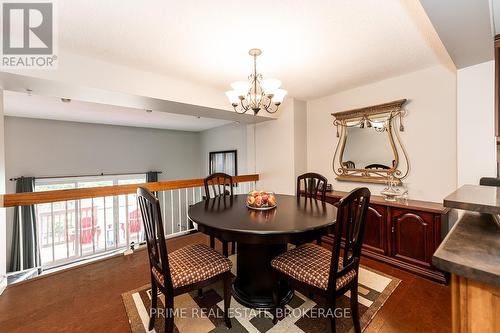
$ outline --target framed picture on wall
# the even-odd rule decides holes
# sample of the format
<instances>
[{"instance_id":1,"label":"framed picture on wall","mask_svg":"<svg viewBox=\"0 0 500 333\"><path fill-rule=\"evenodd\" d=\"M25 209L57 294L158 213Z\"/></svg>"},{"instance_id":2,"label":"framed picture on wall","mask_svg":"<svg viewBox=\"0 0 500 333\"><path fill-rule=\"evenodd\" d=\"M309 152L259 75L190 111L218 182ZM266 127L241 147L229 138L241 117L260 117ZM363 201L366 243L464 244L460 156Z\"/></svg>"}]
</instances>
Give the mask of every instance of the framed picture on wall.
<instances>
[{"instance_id":1,"label":"framed picture on wall","mask_svg":"<svg viewBox=\"0 0 500 333\"><path fill-rule=\"evenodd\" d=\"M237 150L228 150L226 151L217 151L209 153L209 175L214 173L219 172L225 173L232 176L238 176L237 161Z\"/></svg>"}]
</instances>

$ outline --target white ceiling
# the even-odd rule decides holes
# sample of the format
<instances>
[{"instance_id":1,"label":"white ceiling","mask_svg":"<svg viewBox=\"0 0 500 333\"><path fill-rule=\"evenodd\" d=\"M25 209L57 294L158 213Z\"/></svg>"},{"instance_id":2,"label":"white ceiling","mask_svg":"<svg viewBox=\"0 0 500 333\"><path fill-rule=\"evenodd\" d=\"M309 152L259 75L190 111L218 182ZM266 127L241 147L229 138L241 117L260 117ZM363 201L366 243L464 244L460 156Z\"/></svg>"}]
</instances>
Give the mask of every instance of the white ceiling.
<instances>
[{"instance_id":1,"label":"white ceiling","mask_svg":"<svg viewBox=\"0 0 500 333\"><path fill-rule=\"evenodd\" d=\"M175 1L171 0L132 1L117 0L73 0L58 2L59 47L75 53L157 73L161 73L213 86L225 93L231 81L245 79L251 70L251 58L246 54L250 48L257 47L263 50L258 66L260 72L266 77L280 78L291 96L307 100L367 83L431 66L440 62L431 25L417 0L365 0L361 1L329 0L306 1L302 0L255 0L251 1L235 0L202 1L196 0Z\"/></svg>"},{"instance_id":2,"label":"white ceiling","mask_svg":"<svg viewBox=\"0 0 500 333\"><path fill-rule=\"evenodd\" d=\"M142 109L131 108L72 100L70 103L63 103L60 98L40 96L34 95L30 96L24 93L9 91L4 91L4 112L8 116L10 116L70 121L139 127L191 131L201 131L231 123L232 121L207 118L198 118L194 116L155 111L149 113Z\"/></svg>"}]
</instances>

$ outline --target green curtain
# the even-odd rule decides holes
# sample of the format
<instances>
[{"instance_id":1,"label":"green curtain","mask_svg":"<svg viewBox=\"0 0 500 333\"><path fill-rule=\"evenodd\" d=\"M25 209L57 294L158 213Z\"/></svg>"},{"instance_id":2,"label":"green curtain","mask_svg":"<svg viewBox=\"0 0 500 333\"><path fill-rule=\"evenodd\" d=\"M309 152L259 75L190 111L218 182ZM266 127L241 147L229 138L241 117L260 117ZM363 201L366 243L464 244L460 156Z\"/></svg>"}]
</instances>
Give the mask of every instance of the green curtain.
<instances>
[{"instance_id":1,"label":"green curtain","mask_svg":"<svg viewBox=\"0 0 500 333\"><path fill-rule=\"evenodd\" d=\"M34 205L23 206L15 207L13 222L13 234L11 252L11 260L9 270L11 272L18 271L22 269L34 268L40 266L40 253L38 247L35 209ZM21 177L16 182L16 193L33 192L35 178L31 177ZM21 267L21 261L23 264Z\"/></svg>"}]
</instances>

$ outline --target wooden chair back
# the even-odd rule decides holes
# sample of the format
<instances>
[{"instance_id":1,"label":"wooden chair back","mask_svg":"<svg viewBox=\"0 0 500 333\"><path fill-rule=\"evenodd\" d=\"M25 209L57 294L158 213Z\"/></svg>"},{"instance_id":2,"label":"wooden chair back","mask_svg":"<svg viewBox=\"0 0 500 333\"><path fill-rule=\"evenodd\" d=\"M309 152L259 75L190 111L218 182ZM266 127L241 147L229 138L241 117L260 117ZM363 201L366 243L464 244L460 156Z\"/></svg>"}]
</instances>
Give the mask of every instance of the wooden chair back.
<instances>
[{"instance_id":1,"label":"wooden chair back","mask_svg":"<svg viewBox=\"0 0 500 333\"><path fill-rule=\"evenodd\" d=\"M168 253L165 238L159 201L150 191L140 186L137 190L137 196L138 204L141 214L144 227L146 241L151 271L154 268L164 276L164 286L169 290L173 290L168 258Z\"/></svg>"},{"instance_id":2,"label":"wooden chair back","mask_svg":"<svg viewBox=\"0 0 500 333\"><path fill-rule=\"evenodd\" d=\"M480 182L479 184L483 186L491 186L500 187L500 178L486 177L482 177L481 179L480 177Z\"/></svg>"},{"instance_id":3,"label":"wooden chair back","mask_svg":"<svg viewBox=\"0 0 500 333\"><path fill-rule=\"evenodd\" d=\"M297 177L297 185L296 192L297 197L302 196L308 197L317 198L318 194L320 194L321 201L325 201L326 195L327 179L323 176L317 173L306 173ZM304 184L304 189L301 188L301 184Z\"/></svg>"},{"instance_id":4,"label":"wooden chair back","mask_svg":"<svg viewBox=\"0 0 500 333\"><path fill-rule=\"evenodd\" d=\"M357 168L356 167L354 162L352 161L346 161L341 163L344 168L353 169Z\"/></svg>"},{"instance_id":5,"label":"wooden chair back","mask_svg":"<svg viewBox=\"0 0 500 333\"><path fill-rule=\"evenodd\" d=\"M386 165L380 164L374 163L376 164L372 164L365 166L365 169L380 169L389 170L390 168L390 167Z\"/></svg>"},{"instance_id":6,"label":"wooden chair back","mask_svg":"<svg viewBox=\"0 0 500 333\"><path fill-rule=\"evenodd\" d=\"M365 229L367 212L370 199L370 191L366 187L355 189L339 201L337 216L337 222L335 228L335 243L333 248L329 279L329 290L335 291L335 286L337 278L354 269L358 272L362 245ZM341 271L338 266L340 256L341 240L344 235L344 242L343 263Z\"/></svg>"},{"instance_id":7,"label":"wooden chair back","mask_svg":"<svg viewBox=\"0 0 500 333\"><path fill-rule=\"evenodd\" d=\"M233 196L233 181L232 176L224 173L215 173L210 175L204 179L205 194L207 199L220 196ZM212 190L213 196L211 196L210 187ZM229 189L226 187L229 186Z\"/></svg>"}]
</instances>

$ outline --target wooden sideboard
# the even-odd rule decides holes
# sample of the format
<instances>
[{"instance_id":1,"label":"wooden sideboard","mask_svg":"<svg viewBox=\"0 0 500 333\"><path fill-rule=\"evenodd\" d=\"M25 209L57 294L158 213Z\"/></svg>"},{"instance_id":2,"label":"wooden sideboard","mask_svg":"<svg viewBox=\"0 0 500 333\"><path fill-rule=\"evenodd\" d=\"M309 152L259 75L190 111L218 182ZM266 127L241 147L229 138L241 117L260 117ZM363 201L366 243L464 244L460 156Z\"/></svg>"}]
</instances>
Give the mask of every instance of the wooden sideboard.
<instances>
[{"instance_id":1,"label":"wooden sideboard","mask_svg":"<svg viewBox=\"0 0 500 333\"><path fill-rule=\"evenodd\" d=\"M389 264L441 283L447 283L448 275L432 265L432 256L448 231L448 216L450 210L437 203L413 200L390 202L386 201L380 196L372 195L368 211L362 255ZM339 191L327 192L326 200L331 203L335 203L348 193ZM322 242L333 244L333 236L324 236Z\"/></svg>"}]
</instances>

